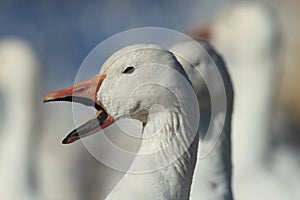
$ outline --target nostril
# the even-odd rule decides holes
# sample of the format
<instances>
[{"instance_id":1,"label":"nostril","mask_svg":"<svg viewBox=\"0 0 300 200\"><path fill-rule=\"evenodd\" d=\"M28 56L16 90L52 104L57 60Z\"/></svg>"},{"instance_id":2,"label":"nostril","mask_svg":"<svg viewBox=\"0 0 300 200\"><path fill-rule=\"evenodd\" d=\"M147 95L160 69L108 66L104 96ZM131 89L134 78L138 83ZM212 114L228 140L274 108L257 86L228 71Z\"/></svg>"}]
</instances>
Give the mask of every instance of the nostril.
<instances>
[{"instance_id":1,"label":"nostril","mask_svg":"<svg viewBox=\"0 0 300 200\"><path fill-rule=\"evenodd\" d=\"M79 88L77 88L72 92L81 92L85 90L85 88L83 87Z\"/></svg>"}]
</instances>

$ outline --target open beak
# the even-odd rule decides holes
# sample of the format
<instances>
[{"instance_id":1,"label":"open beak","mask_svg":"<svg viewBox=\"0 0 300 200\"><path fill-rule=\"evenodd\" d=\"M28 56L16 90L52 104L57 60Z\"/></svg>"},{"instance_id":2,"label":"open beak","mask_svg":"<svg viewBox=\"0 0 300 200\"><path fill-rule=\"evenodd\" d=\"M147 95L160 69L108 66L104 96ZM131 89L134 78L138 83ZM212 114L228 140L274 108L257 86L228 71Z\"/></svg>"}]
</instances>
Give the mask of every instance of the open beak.
<instances>
[{"instance_id":1,"label":"open beak","mask_svg":"<svg viewBox=\"0 0 300 200\"><path fill-rule=\"evenodd\" d=\"M81 137L85 137L95 133L107 127L116 121L112 116L109 115L109 114L101 103L97 97L97 93L102 83L106 76L106 74L103 74L82 82L73 86L61 90L48 93L44 99L44 102L61 101L75 102L94 107L97 111L96 115L90 120L78 128L69 133L66 137L62 142L64 144L68 144L73 142L81 138Z\"/></svg>"}]
</instances>

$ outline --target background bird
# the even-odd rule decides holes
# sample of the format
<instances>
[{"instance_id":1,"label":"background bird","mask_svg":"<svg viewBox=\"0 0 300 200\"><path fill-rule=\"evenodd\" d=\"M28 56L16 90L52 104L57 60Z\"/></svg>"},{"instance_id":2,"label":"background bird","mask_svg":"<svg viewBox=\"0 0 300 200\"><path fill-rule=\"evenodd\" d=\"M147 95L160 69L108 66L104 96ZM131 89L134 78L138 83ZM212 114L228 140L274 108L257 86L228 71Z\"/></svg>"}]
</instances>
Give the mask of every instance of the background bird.
<instances>
[{"instance_id":1,"label":"background bird","mask_svg":"<svg viewBox=\"0 0 300 200\"><path fill-rule=\"evenodd\" d=\"M183 66L190 78L198 98L201 115L199 126L199 132L200 138L198 150L198 157L193 179L190 199L233 199L232 190L232 165L231 156L232 152L231 147L231 125L233 102L233 89L230 77L228 73L227 69L223 60L208 42L204 41L197 42L195 41L186 41L178 43L171 47L171 51L173 51L179 61ZM222 120L220 120L220 115L224 115L225 119L222 125ZM221 79L217 78L220 73Z\"/></svg>"},{"instance_id":2,"label":"background bird","mask_svg":"<svg viewBox=\"0 0 300 200\"><path fill-rule=\"evenodd\" d=\"M0 58L1 62L0 67L0 89L2 93L3 107L3 121L0 128L0 158L1 162L0 169L0 199L38 199L37 170L37 159L38 155L36 150L38 146L39 131L40 121L38 117L40 102L38 102L40 82L40 65L36 55L29 44L25 41L18 38L11 37L0 40Z\"/></svg>"},{"instance_id":3,"label":"background bird","mask_svg":"<svg viewBox=\"0 0 300 200\"><path fill-rule=\"evenodd\" d=\"M281 44L278 20L275 16L270 7L261 4L253 3L245 3L236 6L223 12L215 19L200 30L189 32L195 38L206 38L211 41L216 48L219 49L229 67L229 71L232 77L236 98L233 117L233 135L234 179L234 190L237 198L248 199L258 198L263 199L270 198L283 199L290 198L290 192L287 188L284 193L280 190L284 185L273 170L265 164L265 160L269 158L268 150L272 140L272 122L274 119L275 92L277 88L281 49ZM258 180L261 184L255 184Z\"/></svg>"}]
</instances>

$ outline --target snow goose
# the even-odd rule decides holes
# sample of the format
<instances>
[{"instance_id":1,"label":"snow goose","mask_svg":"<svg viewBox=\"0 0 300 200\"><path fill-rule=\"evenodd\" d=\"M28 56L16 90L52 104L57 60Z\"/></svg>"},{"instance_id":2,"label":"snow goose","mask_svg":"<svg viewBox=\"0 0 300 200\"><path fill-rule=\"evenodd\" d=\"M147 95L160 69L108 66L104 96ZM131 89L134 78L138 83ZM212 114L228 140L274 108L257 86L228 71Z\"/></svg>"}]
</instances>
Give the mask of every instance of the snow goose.
<instances>
[{"instance_id":1,"label":"snow goose","mask_svg":"<svg viewBox=\"0 0 300 200\"><path fill-rule=\"evenodd\" d=\"M79 102L95 107L98 111L96 117L72 132L64 139L62 143L70 143L106 127L113 123L118 119L125 116L130 116L143 122L143 139L138 155L147 152L153 153L178 136L178 139L168 151L163 150L157 155L153 154L154 159L146 161L137 157L133 162L130 171L134 171L134 168L149 166L157 167L174 156L174 152L183 147L184 152L169 165L151 172L139 174L127 173L106 199L189 199L190 189L196 158L198 142L198 131L199 118L189 116L187 109L178 113L178 104L175 97L167 90L150 84L130 97L130 102L126 97L128 91L137 85L143 85L145 81L154 83L163 81L171 91L175 90L180 94L179 96L192 98L182 84L165 65L178 72L187 80L189 80L184 70L189 74L193 82L193 86L197 85L200 92L196 91L198 99L195 106L200 105L209 99L207 92L201 101L201 95L204 95L202 87L204 87L200 76L192 76L191 70L196 70L181 58L177 56L178 62L173 54L166 50L154 45L133 45L120 50L108 59L103 66L99 75L92 79L78 84L73 87L50 93L45 98L45 102L65 100ZM219 69L223 75L222 79L226 78L225 88L228 93L229 111L225 129L230 129L230 120L232 104L232 90L229 77L222 60L207 43L202 43L210 52L217 65L222 65ZM228 160L229 164L221 166L230 166L230 152L223 153L220 157L219 152L215 154L218 160L223 155L229 155L222 158ZM203 68L207 67L207 61L200 57ZM226 151L230 151L230 138L225 137L228 143ZM152 105L161 105L164 109L152 109ZM183 124L183 118L189 120L188 126ZM118 95L112 100L113 92ZM217 161L213 164L221 164ZM195 125L196 129L190 128ZM149 63L156 65L145 65Z\"/></svg>"},{"instance_id":2,"label":"snow goose","mask_svg":"<svg viewBox=\"0 0 300 200\"><path fill-rule=\"evenodd\" d=\"M266 157L267 148L270 141L271 124L274 102L275 81L278 64L280 37L279 27L273 12L267 5L248 2L236 5L232 8L225 11L205 27L190 31L190 35L197 39L208 39L220 52L228 65L228 69L231 75L236 96L233 116L232 133L233 138L234 176L234 190L238 199L288 199L288 197L280 188L284 187L272 172L269 171L264 164Z\"/></svg>"},{"instance_id":3,"label":"snow goose","mask_svg":"<svg viewBox=\"0 0 300 200\"><path fill-rule=\"evenodd\" d=\"M143 125L143 138L139 152L132 164L130 170L145 169L152 172L138 174L130 173L126 174L108 196L107 199L185 199L189 199L190 188L196 159L198 140L197 130L199 118L188 116L195 111L195 106L183 109L172 91L184 99L189 100L189 104L197 106L197 101L192 101L193 90L183 69L172 53L156 45L141 45L130 46L118 51L106 61L101 74L91 79L66 89L50 93L45 98L45 102L62 100L80 102L86 105L95 107L98 111L95 117L80 127L71 132L63 141L63 143L71 143L82 137L87 136L107 127L120 118L130 116L141 121ZM137 85L142 87L134 92L128 101L127 97L128 91L135 89ZM151 159L144 159L138 155L150 154ZM187 84L177 80L179 75L186 80ZM143 85L145 81L152 84ZM118 95L112 100L114 93ZM163 106L158 108L153 105Z\"/></svg>"},{"instance_id":4,"label":"snow goose","mask_svg":"<svg viewBox=\"0 0 300 200\"><path fill-rule=\"evenodd\" d=\"M200 129L199 130L200 139L198 151L198 158L195 169L191 191L191 199L224 199L228 200L232 199L231 178L232 174L231 153L231 119L233 104L233 91L231 81L223 60L207 41L199 41L199 45L196 41L184 41L176 44L170 48L184 68L190 78L196 93L198 100L201 113ZM215 132L221 130L220 134L210 132L206 129L205 118L211 117L211 119L213 126L222 126L222 123L219 122L218 115L210 116L212 115L211 108L212 104L211 99L217 99L216 103L219 107L222 103L226 103L226 110L222 110L226 116L223 127L212 130ZM211 70L216 67L220 73L222 80L218 82L215 76L214 71ZM207 87L204 87L205 83L204 79L208 80L209 77L212 81L212 85L209 92ZM216 134L218 140L217 143L213 143L212 138L212 134ZM211 143L213 148L203 149L203 145ZM226 95L225 102L222 102L222 95ZM213 91L216 95L212 96ZM224 86L219 85L224 83ZM223 89L225 93L222 92Z\"/></svg>"},{"instance_id":5,"label":"snow goose","mask_svg":"<svg viewBox=\"0 0 300 200\"><path fill-rule=\"evenodd\" d=\"M37 102L39 82L39 64L35 55L27 43L18 38L8 38L0 41L0 58L1 62L0 67L0 88L3 92L5 108L4 121L0 130L0 178L0 199L7 199L16 200L21 199L30 200L35 199L37 194L35 178L36 178L35 170L37 154L35 152L36 142L37 126L38 122L36 117L38 104Z\"/></svg>"}]
</instances>

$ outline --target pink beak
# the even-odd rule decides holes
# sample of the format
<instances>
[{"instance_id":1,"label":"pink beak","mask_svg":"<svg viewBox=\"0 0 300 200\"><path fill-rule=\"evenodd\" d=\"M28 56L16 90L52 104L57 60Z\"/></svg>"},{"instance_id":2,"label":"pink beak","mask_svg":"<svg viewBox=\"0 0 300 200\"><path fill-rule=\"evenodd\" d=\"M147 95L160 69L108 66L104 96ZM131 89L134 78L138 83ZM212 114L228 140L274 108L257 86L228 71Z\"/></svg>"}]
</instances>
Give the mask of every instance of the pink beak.
<instances>
[{"instance_id":1,"label":"pink beak","mask_svg":"<svg viewBox=\"0 0 300 200\"><path fill-rule=\"evenodd\" d=\"M61 142L64 144L68 144L73 142L81 138L81 137L85 137L93 134L109 126L115 122L115 119L109 115L106 109L98 99L97 97L97 93L103 81L106 77L106 74L103 74L82 82L73 86L61 90L48 93L44 99L44 102L61 101L77 102L83 104L87 106L93 106L98 111L94 117L90 120L78 128L77 128L67 135L65 139Z\"/></svg>"}]
</instances>

